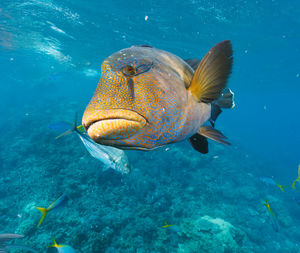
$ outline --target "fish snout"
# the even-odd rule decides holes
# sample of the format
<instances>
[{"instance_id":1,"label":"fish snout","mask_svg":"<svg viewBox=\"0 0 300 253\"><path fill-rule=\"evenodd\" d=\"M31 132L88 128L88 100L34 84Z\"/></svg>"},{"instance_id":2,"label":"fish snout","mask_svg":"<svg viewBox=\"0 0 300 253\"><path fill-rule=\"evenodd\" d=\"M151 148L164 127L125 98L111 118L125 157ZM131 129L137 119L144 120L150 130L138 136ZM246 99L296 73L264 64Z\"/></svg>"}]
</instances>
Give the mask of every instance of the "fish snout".
<instances>
[{"instance_id":1,"label":"fish snout","mask_svg":"<svg viewBox=\"0 0 300 253\"><path fill-rule=\"evenodd\" d=\"M83 116L82 120L82 124L85 129L90 137L96 142L100 143L106 140L112 140L125 139L137 133L146 126L147 122L143 116L136 112L131 110L119 109L98 110L92 111L87 108Z\"/></svg>"}]
</instances>

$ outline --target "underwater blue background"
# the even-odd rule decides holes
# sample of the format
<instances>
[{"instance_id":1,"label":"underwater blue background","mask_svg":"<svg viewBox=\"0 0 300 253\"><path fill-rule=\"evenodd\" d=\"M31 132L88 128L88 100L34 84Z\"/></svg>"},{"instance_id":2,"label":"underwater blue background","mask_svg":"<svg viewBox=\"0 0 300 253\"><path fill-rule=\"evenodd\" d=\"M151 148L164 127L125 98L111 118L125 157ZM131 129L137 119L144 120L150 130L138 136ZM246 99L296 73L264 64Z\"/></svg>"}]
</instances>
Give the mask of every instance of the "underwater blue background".
<instances>
[{"instance_id":1,"label":"underwater blue background","mask_svg":"<svg viewBox=\"0 0 300 253\"><path fill-rule=\"evenodd\" d=\"M0 232L16 232L25 234L25 243L43 252L51 242L51 236L55 236L60 243L72 245L78 252L299 252L300 193L289 187L297 176L297 169L300 162L299 104L300 84L300 2L295 0L285 1L270 0L258 1L116 1L51 0L13 1L1 0L0 7L0 125L2 130L0 146ZM133 171L129 176L122 176L112 171L102 172L100 162L90 157L75 135L55 141L56 134L50 131L49 124L60 121L72 122L75 112L82 114L94 91L100 76L100 66L103 60L115 51L134 45L146 44L169 51L183 58L201 58L213 45L226 39L231 40L234 52L234 64L229 86L235 93L236 108L224 111L217 122L217 126L232 142L232 147L224 147L211 142L209 155L198 154L186 141L149 152L127 151ZM40 215L32 206L48 206L61 192L66 192L71 199L67 209L57 214L49 214L41 228L35 230ZM224 220L234 227L234 232L220 231L215 228L203 228L212 232L199 234L195 228L208 226L206 216ZM266 198L277 213L279 225L279 232L273 230L263 203ZM273 178L280 184L289 186L283 193L278 187L262 182L261 177ZM162 230L165 220L182 227L180 233ZM217 249L212 249L211 244L219 245Z\"/></svg>"}]
</instances>

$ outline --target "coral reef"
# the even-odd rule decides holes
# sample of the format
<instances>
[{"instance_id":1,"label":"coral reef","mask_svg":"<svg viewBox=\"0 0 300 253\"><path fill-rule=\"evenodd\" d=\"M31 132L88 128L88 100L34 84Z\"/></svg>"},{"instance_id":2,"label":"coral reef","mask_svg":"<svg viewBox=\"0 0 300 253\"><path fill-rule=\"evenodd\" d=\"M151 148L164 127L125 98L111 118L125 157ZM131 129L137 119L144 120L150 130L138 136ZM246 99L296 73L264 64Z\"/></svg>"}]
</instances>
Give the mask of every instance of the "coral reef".
<instances>
[{"instance_id":1,"label":"coral reef","mask_svg":"<svg viewBox=\"0 0 300 253\"><path fill-rule=\"evenodd\" d=\"M72 121L74 107L81 107L75 102L65 104L51 100L46 103L53 105L51 111L42 105L36 109L32 107L26 108L30 116L13 115L20 118L16 125L13 117L7 119L7 132L2 138L0 160L1 167L0 176L0 232L14 232L24 234L23 243L42 252L52 243L51 239L53 235L58 242L70 245L78 252L86 253L93 252L137 252L141 253L196 252L299 252L296 245L300 238L297 216L297 203L290 201L289 192L283 193L276 187L267 187L258 179L265 165L250 157L240 148L229 148L218 145L210 145L210 154L202 155L193 150L187 142L180 143L149 152L127 151L133 172L128 175L122 175L112 170L102 171L102 164L91 157L74 134L55 141L56 134L47 128L50 123L62 120ZM41 215L36 206L46 207L63 192L70 197L67 206L59 211L49 213L40 227L36 228ZM278 219L279 231L275 232L269 222L268 214L263 204L265 198L268 199ZM161 228L166 222L176 225L176 229ZM53 115L53 111L64 112Z\"/></svg>"},{"instance_id":2,"label":"coral reef","mask_svg":"<svg viewBox=\"0 0 300 253\"><path fill-rule=\"evenodd\" d=\"M242 252L244 233L236 228L231 224L219 218L214 218L207 216L203 216L196 220L192 220L184 221L184 224L182 226L183 230L183 234L188 238L187 242L179 245L178 252L238 252L236 251Z\"/></svg>"}]
</instances>

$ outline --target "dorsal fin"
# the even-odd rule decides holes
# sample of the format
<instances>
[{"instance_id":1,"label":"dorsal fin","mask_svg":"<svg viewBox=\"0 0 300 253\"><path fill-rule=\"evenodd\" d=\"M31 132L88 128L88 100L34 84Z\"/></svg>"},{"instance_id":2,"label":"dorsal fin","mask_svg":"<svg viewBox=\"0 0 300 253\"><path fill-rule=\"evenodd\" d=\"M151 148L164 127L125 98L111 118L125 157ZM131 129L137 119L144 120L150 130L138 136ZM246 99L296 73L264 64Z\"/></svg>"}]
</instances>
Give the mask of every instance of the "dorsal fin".
<instances>
[{"instance_id":1,"label":"dorsal fin","mask_svg":"<svg viewBox=\"0 0 300 253\"><path fill-rule=\"evenodd\" d=\"M194 71L196 70L198 66L201 61L202 60L196 59L188 59L184 60L186 63L192 67Z\"/></svg>"},{"instance_id":2,"label":"dorsal fin","mask_svg":"<svg viewBox=\"0 0 300 253\"><path fill-rule=\"evenodd\" d=\"M227 80L231 71L233 60L232 54L233 54L231 42L227 40L220 43L213 47L205 56L201 61L194 73L191 83L188 89L192 94L199 102L210 103L215 100L219 98L223 90L226 86Z\"/></svg>"},{"instance_id":3,"label":"dorsal fin","mask_svg":"<svg viewBox=\"0 0 300 253\"><path fill-rule=\"evenodd\" d=\"M153 46L149 45L141 44L143 45L137 45L137 47L146 47L153 48Z\"/></svg>"}]
</instances>

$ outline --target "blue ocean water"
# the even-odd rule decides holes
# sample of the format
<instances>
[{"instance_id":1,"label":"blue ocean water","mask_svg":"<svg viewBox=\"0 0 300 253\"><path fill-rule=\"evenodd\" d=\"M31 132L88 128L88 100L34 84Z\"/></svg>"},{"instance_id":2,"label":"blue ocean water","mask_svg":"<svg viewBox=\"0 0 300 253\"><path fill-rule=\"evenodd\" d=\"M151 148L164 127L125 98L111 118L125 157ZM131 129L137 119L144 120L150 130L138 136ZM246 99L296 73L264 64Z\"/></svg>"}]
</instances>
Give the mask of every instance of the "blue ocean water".
<instances>
[{"instance_id":1,"label":"blue ocean water","mask_svg":"<svg viewBox=\"0 0 300 253\"><path fill-rule=\"evenodd\" d=\"M0 233L20 233L26 237L20 242L45 253L53 235L59 243L71 245L77 252L299 252L300 193L289 186L297 178L300 159L299 107L300 81L300 2L295 0L285 1L270 0L258 1L203 1L197 0L179 1L119 1L45 0L17 1L2 0L0 4L0 67L1 71L0 122L2 131L0 146ZM72 122L76 111L81 115L93 94L101 74L100 65L107 56L121 49L134 45L147 44L173 53L183 58L201 58L214 44L227 39L231 40L234 52L234 65L228 85L235 93L236 108L226 111L217 119L217 127L229 138L233 145L226 147L210 142L210 152L206 155L198 154L186 141L149 152L127 151L132 169L130 175L121 175L111 170L103 172L101 163L90 157L74 134L55 141L56 133L49 129L50 124L56 122ZM69 203L63 211L49 214L40 228L35 228L41 216L34 207L47 206L63 192L69 196ZM272 226L272 217L264 205L266 198L275 214L279 228L277 233ZM179 232L161 228L165 221L181 228ZM280 185L287 185L283 193L276 185L260 178L271 178Z\"/></svg>"}]
</instances>

